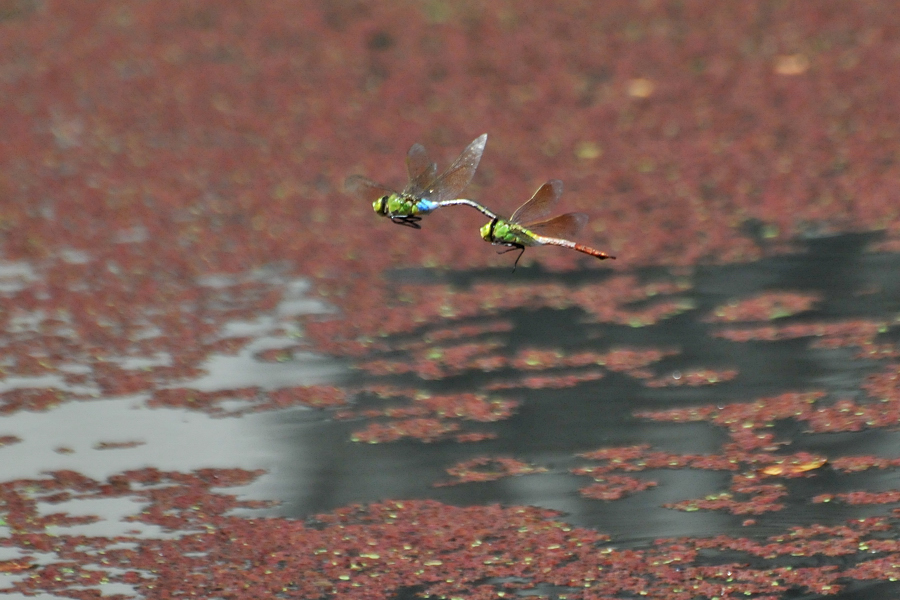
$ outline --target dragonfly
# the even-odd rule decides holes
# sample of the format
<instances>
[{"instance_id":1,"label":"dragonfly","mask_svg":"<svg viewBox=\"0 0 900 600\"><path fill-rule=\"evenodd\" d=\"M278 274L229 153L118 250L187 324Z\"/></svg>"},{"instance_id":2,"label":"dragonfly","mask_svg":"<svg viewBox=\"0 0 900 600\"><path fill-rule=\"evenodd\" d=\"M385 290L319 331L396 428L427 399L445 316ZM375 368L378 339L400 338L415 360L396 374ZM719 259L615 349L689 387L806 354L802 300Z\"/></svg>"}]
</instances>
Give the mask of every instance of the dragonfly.
<instances>
[{"instance_id":1,"label":"dragonfly","mask_svg":"<svg viewBox=\"0 0 900 600\"><path fill-rule=\"evenodd\" d=\"M455 198L471 181L481 159L487 139L487 134L483 134L470 143L453 163L441 175L437 176L437 165L431 161L424 147L416 142L409 150L406 159L409 181L403 191L397 192L360 175L349 176L345 183L345 190L363 200L369 200L374 197L373 207L376 213L391 219L394 223L420 230L421 215L429 213L440 207L459 205L471 206L493 219L496 215L485 207L469 199Z\"/></svg>"},{"instance_id":2,"label":"dragonfly","mask_svg":"<svg viewBox=\"0 0 900 600\"><path fill-rule=\"evenodd\" d=\"M541 245L554 245L572 249L602 259L615 259L616 257L568 239L576 236L588 221L588 215L581 213L568 213L551 218L547 218L558 201L563 191L563 183L558 180L550 180L539 188L530 199L515 211L509 219L495 217L481 228L480 232L483 239L495 245L508 246L500 254L516 250L520 251L514 264L513 272L526 247Z\"/></svg>"}]
</instances>

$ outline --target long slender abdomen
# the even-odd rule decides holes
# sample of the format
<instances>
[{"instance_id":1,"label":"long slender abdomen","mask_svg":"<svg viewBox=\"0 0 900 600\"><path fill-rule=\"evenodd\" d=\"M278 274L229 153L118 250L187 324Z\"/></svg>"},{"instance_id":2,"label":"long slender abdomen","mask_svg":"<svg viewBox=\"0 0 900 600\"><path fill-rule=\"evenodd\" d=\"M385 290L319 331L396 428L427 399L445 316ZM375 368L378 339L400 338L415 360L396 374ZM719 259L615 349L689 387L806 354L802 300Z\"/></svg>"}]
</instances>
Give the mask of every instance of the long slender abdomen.
<instances>
[{"instance_id":1,"label":"long slender abdomen","mask_svg":"<svg viewBox=\"0 0 900 600\"><path fill-rule=\"evenodd\" d=\"M443 207L448 206L463 205L472 207L492 219L498 219L497 215L485 207L474 201L467 199L454 199L450 200L446 200L439 203L438 206Z\"/></svg>"},{"instance_id":2,"label":"long slender abdomen","mask_svg":"<svg viewBox=\"0 0 900 600\"><path fill-rule=\"evenodd\" d=\"M605 259L615 259L616 257L584 245L578 244L573 244L572 248L577 251L594 256L602 260Z\"/></svg>"},{"instance_id":3,"label":"long slender abdomen","mask_svg":"<svg viewBox=\"0 0 900 600\"><path fill-rule=\"evenodd\" d=\"M558 238L552 238L541 236L534 236L535 241L541 244L558 246L572 249L601 259L615 259L615 257L590 247L567 240Z\"/></svg>"}]
</instances>

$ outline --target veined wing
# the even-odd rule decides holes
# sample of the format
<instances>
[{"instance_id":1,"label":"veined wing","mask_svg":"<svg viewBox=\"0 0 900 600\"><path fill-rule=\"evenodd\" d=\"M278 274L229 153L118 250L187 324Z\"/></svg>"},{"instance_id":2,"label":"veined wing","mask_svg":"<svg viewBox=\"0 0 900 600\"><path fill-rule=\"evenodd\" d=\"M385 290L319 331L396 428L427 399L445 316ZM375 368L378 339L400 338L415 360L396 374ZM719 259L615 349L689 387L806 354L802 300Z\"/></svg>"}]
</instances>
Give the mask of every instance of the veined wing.
<instances>
[{"instance_id":1,"label":"veined wing","mask_svg":"<svg viewBox=\"0 0 900 600\"><path fill-rule=\"evenodd\" d=\"M409 149L406 160L407 167L409 178L409 183L404 192L416 197L421 197L422 193L431 186L435 179L437 174L437 165L431 161L424 147L420 144L416 143Z\"/></svg>"},{"instance_id":2,"label":"veined wing","mask_svg":"<svg viewBox=\"0 0 900 600\"><path fill-rule=\"evenodd\" d=\"M569 240L578 234L588 221L588 216L583 213L567 213L548 220L521 226L526 230L540 236L550 238Z\"/></svg>"},{"instance_id":3,"label":"veined wing","mask_svg":"<svg viewBox=\"0 0 900 600\"><path fill-rule=\"evenodd\" d=\"M380 197L393 194L394 191L365 177L358 175L354 175L347 178L344 185L346 192L355 196L360 200L372 202Z\"/></svg>"},{"instance_id":4,"label":"veined wing","mask_svg":"<svg viewBox=\"0 0 900 600\"><path fill-rule=\"evenodd\" d=\"M513 223L524 223L540 221L546 218L552 211L561 196L563 189L563 183L559 180L553 179L542 185L527 202L517 209L509 219Z\"/></svg>"},{"instance_id":5,"label":"veined wing","mask_svg":"<svg viewBox=\"0 0 900 600\"><path fill-rule=\"evenodd\" d=\"M459 194L470 182L477 168L484 150L488 134L484 134L473 140L448 169L441 174L425 191L422 197L433 202L439 203L445 200L456 198Z\"/></svg>"}]
</instances>

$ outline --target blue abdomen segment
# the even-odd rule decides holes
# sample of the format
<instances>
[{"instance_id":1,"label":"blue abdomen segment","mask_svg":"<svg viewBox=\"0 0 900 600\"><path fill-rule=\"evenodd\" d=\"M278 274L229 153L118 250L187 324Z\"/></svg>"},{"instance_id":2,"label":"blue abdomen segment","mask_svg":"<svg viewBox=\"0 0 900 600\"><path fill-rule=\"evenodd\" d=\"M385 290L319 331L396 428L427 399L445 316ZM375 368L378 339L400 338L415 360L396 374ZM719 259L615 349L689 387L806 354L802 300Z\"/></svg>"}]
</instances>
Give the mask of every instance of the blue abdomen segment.
<instances>
[{"instance_id":1,"label":"blue abdomen segment","mask_svg":"<svg viewBox=\"0 0 900 600\"><path fill-rule=\"evenodd\" d=\"M415 204L418 213L427 213L432 211L438 208L440 204L425 199L421 199Z\"/></svg>"}]
</instances>

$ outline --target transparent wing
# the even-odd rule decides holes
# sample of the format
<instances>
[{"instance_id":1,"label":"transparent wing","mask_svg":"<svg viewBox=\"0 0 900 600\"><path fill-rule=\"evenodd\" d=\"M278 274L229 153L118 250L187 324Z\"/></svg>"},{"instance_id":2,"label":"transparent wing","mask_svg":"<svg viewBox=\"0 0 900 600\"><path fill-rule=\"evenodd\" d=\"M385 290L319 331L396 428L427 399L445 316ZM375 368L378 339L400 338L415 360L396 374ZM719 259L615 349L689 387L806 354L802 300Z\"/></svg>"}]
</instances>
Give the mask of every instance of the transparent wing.
<instances>
[{"instance_id":1,"label":"transparent wing","mask_svg":"<svg viewBox=\"0 0 900 600\"><path fill-rule=\"evenodd\" d=\"M544 237L557 239L570 240L578 234L588 221L588 216L583 213L567 213L548 220L522 226L528 231L540 236Z\"/></svg>"},{"instance_id":2,"label":"transparent wing","mask_svg":"<svg viewBox=\"0 0 900 600\"><path fill-rule=\"evenodd\" d=\"M356 196L360 200L372 202L380 197L394 193L392 190L365 177L357 175L353 175L346 179L344 185L345 190L348 194Z\"/></svg>"},{"instance_id":3,"label":"transparent wing","mask_svg":"<svg viewBox=\"0 0 900 600\"><path fill-rule=\"evenodd\" d=\"M450 199L456 198L460 193L470 182L477 168L484 150L488 134L483 134L474 140L461 154L448 169L441 174L425 191L422 197L437 203Z\"/></svg>"},{"instance_id":4,"label":"transparent wing","mask_svg":"<svg viewBox=\"0 0 900 600\"><path fill-rule=\"evenodd\" d=\"M541 186L529 200L515 211L509 220L514 223L523 223L540 221L546 218L552 211L561 196L563 189L562 181L554 179L547 182Z\"/></svg>"},{"instance_id":5,"label":"transparent wing","mask_svg":"<svg viewBox=\"0 0 900 600\"><path fill-rule=\"evenodd\" d=\"M425 149L422 145L417 143L412 146L408 152L406 160L409 178L409 183L405 191L411 195L418 197L427 189L431 186L435 179L437 174L437 165L431 161Z\"/></svg>"}]
</instances>

